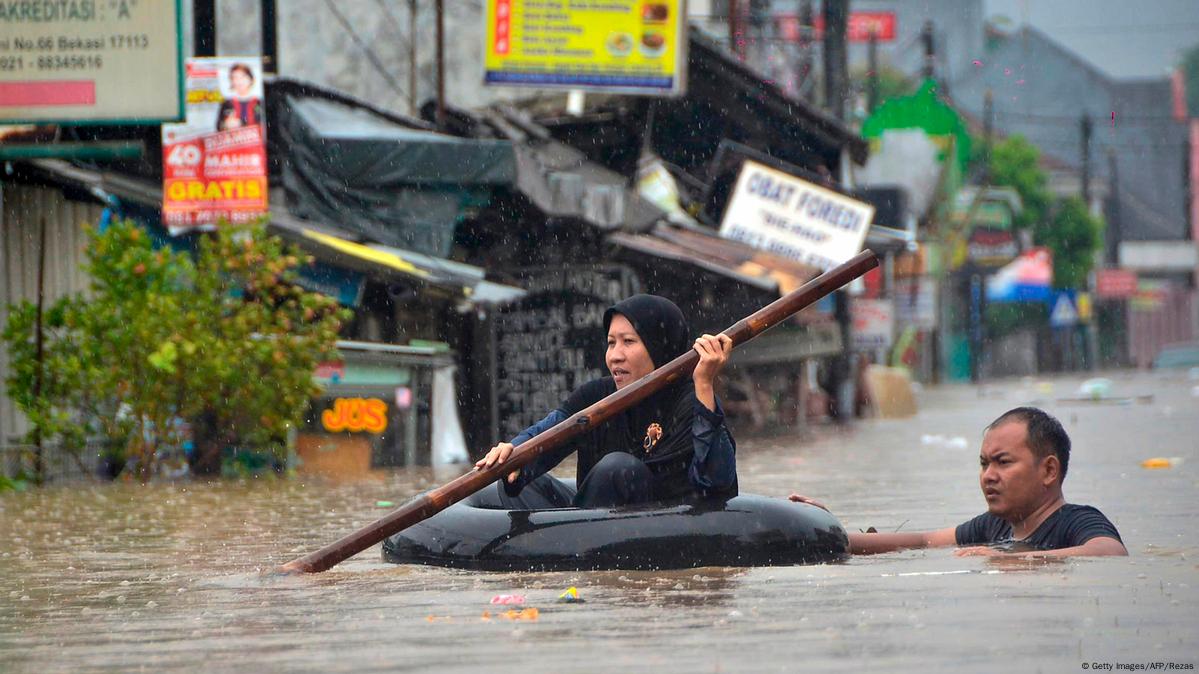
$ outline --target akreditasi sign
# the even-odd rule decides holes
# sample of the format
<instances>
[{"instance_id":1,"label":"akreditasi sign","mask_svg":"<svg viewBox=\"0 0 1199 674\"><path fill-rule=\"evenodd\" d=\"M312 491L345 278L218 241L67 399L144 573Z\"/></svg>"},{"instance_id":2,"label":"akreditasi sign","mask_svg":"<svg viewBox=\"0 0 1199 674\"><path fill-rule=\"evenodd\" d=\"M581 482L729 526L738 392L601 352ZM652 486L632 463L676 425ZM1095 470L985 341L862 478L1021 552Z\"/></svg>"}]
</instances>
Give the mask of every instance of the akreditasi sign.
<instances>
[{"instance_id":1,"label":"akreditasi sign","mask_svg":"<svg viewBox=\"0 0 1199 674\"><path fill-rule=\"evenodd\" d=\"M162 131L164 185L163 221L173 233L196 227L211 227L222 221L242 223L251 221L267 213L267 174L261 57L191 58L186 64L187 118L183 124L163 124Z\"/></svg>"},{"instance_id":2,"label":"akreditasi sign","mask_svg":"<svg viewBox=\"0 0 1199 674\"><path fill-rule=\"evenodd\" d=\"M181 31L181 0L0 0L0 123L111 124L151 124L182 119L183 105Z\"/></svg>"}]
</instances>

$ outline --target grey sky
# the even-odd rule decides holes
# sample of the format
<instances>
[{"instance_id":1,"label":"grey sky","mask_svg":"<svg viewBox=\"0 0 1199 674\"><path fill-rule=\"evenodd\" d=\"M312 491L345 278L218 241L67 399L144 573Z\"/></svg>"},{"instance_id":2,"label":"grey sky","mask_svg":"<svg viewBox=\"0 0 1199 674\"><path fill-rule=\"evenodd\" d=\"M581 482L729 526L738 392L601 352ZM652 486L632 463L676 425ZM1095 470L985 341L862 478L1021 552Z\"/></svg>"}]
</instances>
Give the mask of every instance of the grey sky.
<instances>
[{"instance_id":1,"label":"grey sky","mask_svg":"<svg viewBox=\"0 0 1199 674\"><path fill-rule=\"evenodd\" d=\"M1177 64L1183 51L1199 43L1199 0L985 0L987 16L1005 15L1015 27L1026 21L1052 37L1108 74L1120 78L1162 77Z\"/></svg>"}]
</instances>

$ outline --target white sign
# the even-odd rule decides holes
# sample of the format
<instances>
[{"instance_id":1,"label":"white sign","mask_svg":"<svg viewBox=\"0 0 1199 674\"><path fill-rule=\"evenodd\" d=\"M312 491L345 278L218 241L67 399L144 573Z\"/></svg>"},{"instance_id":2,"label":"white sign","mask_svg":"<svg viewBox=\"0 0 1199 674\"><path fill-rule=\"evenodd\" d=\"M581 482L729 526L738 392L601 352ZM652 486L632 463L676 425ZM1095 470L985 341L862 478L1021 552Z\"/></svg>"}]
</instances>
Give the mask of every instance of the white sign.
<instances>
[{"instance_id":1,"label":"white sign","mask_svg":"<svg viewBox=\"0 0 1199 674\"><path fill-rule=\"evenodd\" d=\"M0 123L57 122L154 123L182 118L183 108L180 0L43 0L0 3Z\"/></svg>"},{"instance_id":2,"label":"white sign","mask_svg":"<svg viewBox=\"0 0 1199 674\"><path fill-rule=\"evenodd\" d=\"M893 303L889 300L855 299L850 303L850 312L852 324L852 346L855 351L865 351L889 348L893 340L895 320Z\"/></svg>"},{"instance_id":3,"label":"white sign","mask_svg":"<svg viewBox=\"0 0 1199 674\"><path fill-rule=\"evenodd\" d=\"M861 250L875 210L873 206L747 159L744 163L725 213L720 232L723 237L743 242L753 247L824 270L831 268L851 258Z\"/></svg>"}]
</instances>

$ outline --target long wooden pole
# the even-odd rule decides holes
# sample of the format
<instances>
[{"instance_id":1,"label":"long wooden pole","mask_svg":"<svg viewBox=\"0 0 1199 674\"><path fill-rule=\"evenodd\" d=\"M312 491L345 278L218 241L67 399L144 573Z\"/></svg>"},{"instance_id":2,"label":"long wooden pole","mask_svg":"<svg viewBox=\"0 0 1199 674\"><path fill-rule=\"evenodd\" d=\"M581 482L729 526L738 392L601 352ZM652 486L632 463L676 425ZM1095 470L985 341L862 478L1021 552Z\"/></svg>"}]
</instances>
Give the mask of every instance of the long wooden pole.
<instances>
[{"instance_id":1,"label":"long wooden pole","mask_svg":"<svg viewBox=\"0 0 1199 674\"><path fill-rule=\"evenodd\" d=\"M386 516L316 551L283 565L280 571L311 573L324 571L396 533L431 516L529 463L542 454L591 429L672 383L690 374L698 363L698 354L692 349L645 377L584 409L518 447L507 461L482 470L472 471L438 488L417 497ZM872 251L866 250L735 324L724 331L735 347L758 335L877 266L879 261Z\"/></svg>"}]
</instances>

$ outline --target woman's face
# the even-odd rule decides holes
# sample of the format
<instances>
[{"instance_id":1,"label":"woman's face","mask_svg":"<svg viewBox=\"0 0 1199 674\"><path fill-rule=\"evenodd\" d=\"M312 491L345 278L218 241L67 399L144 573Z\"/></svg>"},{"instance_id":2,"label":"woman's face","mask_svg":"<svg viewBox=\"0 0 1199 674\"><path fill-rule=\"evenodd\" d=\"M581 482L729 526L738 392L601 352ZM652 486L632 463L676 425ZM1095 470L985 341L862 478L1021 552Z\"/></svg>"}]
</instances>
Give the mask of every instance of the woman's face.
<instances>
[{"instance_id":1,"label":"woman's face","mask_svg":"<svg viewBox=\"0 0 1199 674\"><path fill-rule=\"evenodd\" d=\"M616 386L619 390L655 370L655 366L643 342L626 317L620 314L614 314L610 322L607 339L606 364L615 381Z\"/></svg>"},{"instance_id":2,"label":"woman's face","mask_svg":"<svg viewBox=\"0 0 1199 674\"><path fill-rule=\"evenodd\" d=\"M231 85L236 94L243 97L249 95L253 82L252 78L239 68L230 72L230 79Z\"/></svg>"}]
</instances>

